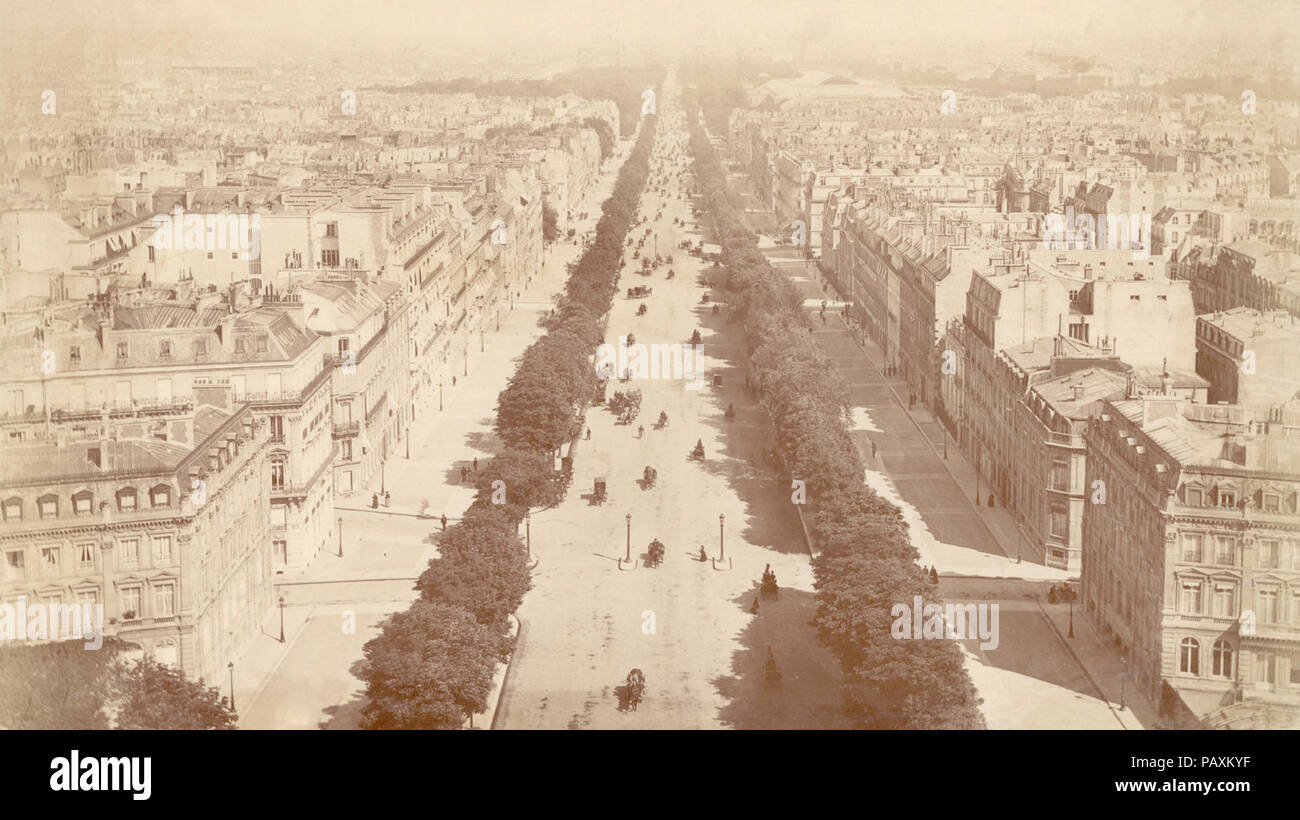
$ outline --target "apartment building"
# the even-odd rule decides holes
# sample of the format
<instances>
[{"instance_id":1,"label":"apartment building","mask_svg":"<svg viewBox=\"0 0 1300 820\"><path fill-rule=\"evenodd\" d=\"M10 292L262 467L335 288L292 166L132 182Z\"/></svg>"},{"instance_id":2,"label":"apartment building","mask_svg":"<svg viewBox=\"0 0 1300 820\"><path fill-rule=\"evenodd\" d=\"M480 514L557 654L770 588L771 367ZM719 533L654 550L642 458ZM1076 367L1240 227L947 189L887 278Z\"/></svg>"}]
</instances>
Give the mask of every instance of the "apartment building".
<instances>
[{"instance_id":1,"label":"apartment building","mask_svg":"<svg viewBox=\"0 0 1300 820\"><path fill-rule=\"evenodd\" d=\"M1104 399L1087 432L1087 485L1104 488L1104 503L1090 501L1084 508L1082 590L1087 612L1127 656L1130 678L1152 697L1162 696L1166 682L1196 714L1204 715L1242 701L1293 711L1300 707L1300 517L1296 506L1300 491L1300 410L1296 405L1265 411L1230 405L1192 405L1175 396L1151 395L1114 401Z\"/></svg>"},{"instance_id":2,"label":"apartment building","mask_svg":"<svg viewBox=\"0 0 1300 820\"><path fill-rule=\"evenodd\" d=\"M196 378L190 407L159 407L145 415L104 412L96 423L77 433L64 428L49 436L0 444L0 550L0 595L7 604L22 598L49 606L102 605L104 633L190 675L215 682L232 655L256 633L271 608L272 576L266 489L271 471L266 423L257 420L248 403L235 402L229 381Z\"/></svg>"},{"instance_id":3,"label":"apartment building","mask_svg":"<svg viewBox=\"0 0 1300 820\"><path fill-rule=\"evenodd\" d=\"M1209 402L1239 405L1263 410L1289 402L1300 392L1300 372L1297 368L1297 360L1300 355L1300 323L1295 315L1280 311L1265 313L1245 306L1198 316L1196 332L1196 371L1210 382Z\"/></svg>"}]
</instances>

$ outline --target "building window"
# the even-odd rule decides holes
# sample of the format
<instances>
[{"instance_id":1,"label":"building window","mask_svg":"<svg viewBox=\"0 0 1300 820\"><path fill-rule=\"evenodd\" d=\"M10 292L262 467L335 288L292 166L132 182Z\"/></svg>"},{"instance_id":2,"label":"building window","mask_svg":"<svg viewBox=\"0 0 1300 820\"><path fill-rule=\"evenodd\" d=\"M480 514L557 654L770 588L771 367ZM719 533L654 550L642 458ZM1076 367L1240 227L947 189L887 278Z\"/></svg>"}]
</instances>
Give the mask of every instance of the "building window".
<instances>
[{"instance_id":1,"label":"building window","mask_svg":"<svg viewBox=\"0 0 1300 820\"><path fill-rule=\"evenodd\" d=\"M1069 490L1069 465L1067 460L1063 459L1054 459L1052 463L1052 471L1051 476L1052 488L1058 490Z\"/></svg>"},{"instance_id":2,"label":"building window","mask_svg":"<svg viewBox=\"0 0 1300 820\"><path fill-rule=\"evenodd\" d=\"M1198 615L1202 613L1202 584L1198 581L1184 581L1181 586L1182 590L1182 602L1181 611L1186 614L1193 614Z\"/></svg>"},{"instance_id":3,"label":"building window","mask_svg":"<svg viewBox=\"0 0 1300 820\"><path fill-rule=\"evenodd\" d=\"M268 343L267 338L263 336L258 336L255 341L256 345L256 351L260 353L265 353L268 349Z\"/></svg>"},{"instance_id":4,"label":"building window","mask_svg":"<svg viewBox=\"0 0 1300 820\"><path fill-rule=\"evenodd\" d=\"M170 487L166 485L158 485L152 489L150 493L151 505L154 508L170 507Z\"/></svg>"},{"instance_id":5,"label":"building window","mask_svg":"<svg viewBox=\"0 0 1300 820\"><path fill-rule=\"evenodd\" d=\"M274 440L283 440L284 434L283 417L278 415L273 415L269 417L269 423L270 437Z\"/></svg>"},{"instance_id":6,"label":"building window","mask_svg":"<svg viewBox=\"0 0 1300 820\"><path fill-rule=\"evenodd\" d=\"M193 349L196 359L201 359L206 358L208 352L206 339L195 340L193 344Z\"/></svg>"},{"instance_id":7,"label":"building window","mask_svg":"<svg viewBox=\"0 0 1300 820\"><path fill-rule=\"evenodd\" d=\"M1185 562L1199 563L1203 561L1203 552L1202 548L1203 538L1200 534L1189 534L1185 533L1182 535L1183 547L1183 553L1182 560Z\"/></svg>"},{"instance_id":8,"label":"building window","mask_svg":"<svg viewBox=\"0 0 1300 820\"><path fill-rule=\"evenodd\" d=\"M287 542L284 540L275 540L273 543L273 552L274 562L281 567L287 564Z\"/></svg>"},{"instance_id":9,"label":"building window","mask_svg":"<svg viewBox=\"0 0 1300 820\"><path fill-rule=\"evenodd\" d=\"M241 355L246 354L246 349L245 340L242 338L237 338L235 341L235 353Z\"/></svg>"},{"instance_id":10,"label":"building window","mask_svg":"<svg viewBox=\"0 0 1300 820\"><path fill-rule=\"evenodd\" d=\"M128 621L135 620L141 617L141 588L138 586L123 588L121 591L121 616L124 621Z\"/></svg>"},{"instance_id":11,"label":"building window","mask_svg":"<svg viewBox=\"0 0 1300 820\"><path fill-rule=\"evenodd\" d=\"M1186 505L1194 507L1202 507L1204 504L1202 490L1195 488L1188 488L1186 491Z\"/></svg>"},{"instance_id":12,"label":"building window","mask_svg":"<svg viewBox=\"0 0 1300 820\"><path fill-rule=\"evenodd\" d=\"M1066 538L1068 535L1068 524L1067 513L1064 508L1055 506L1050 509L1049 530L1051 536L1057 538Z\"/></svg>"},{"instance_id":13,"label":"building window","mask_svg":"<svg viewBox=\"0 0 1300 820\"><path fill-rule=\"evenodd\" d=\"M154 617L167 617L175 614L175 584L167 583L154 587L154 606L153 613Z\"/></svg>"},{"instance_id":14,"label":"building window","mask_svg":"<svg viewBox=\"0 0 1300 820\"><path fill-rule=\"evenodd\" d=\"M350 347L350 341L347 337L338 339L338 343L337 346L339 355L341 359Z\"/></svg>"},{"instance_id":15,"label":"building window","mask_svg":"<svg viewBox=\"0 0 1300 820\"><path fill-rule=\"evenodd\" d=\"M1215 642L1212 649L1213 659L1212 675L1216 677L1233 678L1233 650L1231 644L1222 639Z\"/></svg>"},{"instance_id":16,"label":"building window","mask_svg":"<svg viewBox=\"0 0 1300 820\"><path fill-rule=\"evenodd\" d=\"M42 566L46 574L57 575L60 573L60 547L48 547L41 549Z\"/></svg>"},{"instance_id":17,"label":"building window","mask_svg":"<svg viewBox=\"0 0 1300 820\"><path fill-rule=\"evenodd\" d=\"M1280 543L1275 540L1260 540L1258 554L1258 567L1274 569L1279 567L1279 563Z\"/></svg>"},{"instance_id":18,"label":"building window","mask_svg":"<svg viewBox=\"0 0 1300 820\"><path fill-rule=\"evenodd\" d=\"M342 443L342 461L353 461L352 450L352 444L351 440L344 440Z\"/></svg>"},{"instance_id":19,"label":"building window","mask_svg":"<svg viewBox=\"0 0 1300 820\"><path fill-rule=\"evenodd\" d=\"M274 460L271 464L271 484L273 489L283 489L285 481L285 462L282 460Z\"/></svg>"},{"instance_id":20,"label":"building window","mask_svg":"<svg viewBox=\"0 0 1300 820\"><path fill-rule=\"evenodd\" d=\"M1256 666L1257 672L1255 682L1271 684L1275 683L1276 675L1276 656L1274 652L1266 650L1256 650L1255 655L1257 661Z\"/></svg>"},{"instance_id":21,"label":"building window","mask_svg":"<svg viewBox=\"0 0 1300 820\"><path fill-rule=\"evenodd\" d=\"M133 567L138 564L139 556L139 538L125 538L118 541L119 557L119 561L122 566L127 567Z\"/></svg>"},{"instance_id":22,"label":"building window","mask_svg":"<svg viewBox=\"0 0 1300 820\"><path fill-rule=\"evenodd\" d=\"M1265 588L1257 591L1257 603L1256 610L1259 620L1263 623L1279 623L1278 593L1276 589Z\"/></svg>"},{"instance_id":23,"label":"building window","mask_svg":"<svg viewBox=\"0 0 1300 820\"><path fill-rule=\"evenodd\" d=\"M88 605L95 606L98 602L98 590L85 590L76 593L76 600L79 605Z\"/></svg>"},{"instance_id":24,"label":"building window","mask_svg":"<svg viewBox=\"0 0 1300 820\"><path fill-rule=\"evenodd\" d=\"M123 512L134 512L137 508L137 503L136 492L134 488L127 488L118 492L117 497L118 509Z\"/></svg>"},{"instance_id":25,"label":"building window","mask_svg":"<svg viewBox=\"0 0 1300 820\"><path fill-rule=\"evenodd\" d=\"M87 542L77 546L79 559L78 564L80 570L94 570L96 563L96 552L94 542Z\"/></svg>"},{"instance_id":26,"label":"building window","mask_svg":"<svg viewBox=\"0 0 1300 820\"><path fill-rule=\"evenodd\" d=\"M116 358L119 360L127 359L129 355L129 346L127 342L118 342L116 345Z\"/></svg>"},{"instance_id":27,"label":"building window","mask_svg":"<svg viewBox=\"0 0 1300 820\"><path fill-rule=\"evenodd\" d=\"M1180 660L1179 671L1186 674L1199 675L1199 643L1193 638L1183 638L1180 644Z\"/></svg>"},{"instance_id":28,"label":"building window","mask_svg":"<svg viewBox=\"0 0 1300 820\"><path fill-rule=\"evenodd\" d=\"M274 527L285 527L287 524L287 506L282 504L273 504L270 509L271 515L271 525Z\"/></svg>"},{"instance_id":29,"label":"building window","mask_svg":"<svg viewBox=\"0 0 1300 820\"><path fill-rule=\"evenodd\" d=\"M160 358L169 359L172 355L172 342L164 340L159 343L159 352Z\"/></svg>"},{"instance_id":30,"label":"building window","mask_svg":"<svg viewBox=\"0 0 1300 820\"><path fill-rule=\"evenodd\" d=\"M1221 490L1218 492L1219 506L1222 508L1236 508L1236 496L1234 491L1229 491Z\"/></svg>"},{"instance_id":31,"label":"building window","mask_svg":"<svg viewBox=\"0 0 1300 820\"><path fill-rule=\"evenodd\" d=\"M172 539L170 535L157 535L152 537L152 547L153 561L155 565L164 565L172 563Z\"/></svg>"},{"instance_id":32,"label":"building window","mask_svg":"<svg viewBox=\"0 0 1300 820\"><path fill-rule=\"evenodd\" d=\"M93 511L93 492L86 490L72 495L74 515L90 515Z\"/></svg>"},{"instance_id":33,"label":"building window","mask_svg":"<svg viewBox=\"0 0 1300 820\"><path fill-rule=\"evenodd\" d=\"M41 518L53 518L58 516L58 499L56 495L51 494L42 496L38 500L38 505L39 513Z\"/></svg>"},{"instance_id":34,"label":"building window","mask_svg":"<svg viewBox=\"0 0 1300 820\"><path fill-rule=\"evenodd\" d=\"M78 364L81 362L82 358L81 350L80 346L71 346L69 349L69 360L71 363Z\"/></svg>"},{"instance_id":35,"label":"building window","mask_svg":"<svg viewBox=\"0 0 1300 820\"><path fill-rule=\"evenodd\" d=\"M22 501L20 497L15 496L5 500L3 504L3 518L6 522L11 521L22 521Z\"/></svg>"},{"instance_id":36,"label":"building window","mask_svg":"<svg viewBox=\"0 0 1300 820\"><path fill-rule=\"evenodd\" d=\"M10 550L6 552L6 565L8 574L12 578L21 578L25 577L25 554L23 550Z\"/></svg>"},{"instance_id":37,"label":"building window","mask_svg":"<svg viewBox=\"0 0 1300 820\"><path fill-rule=\"evenodd\" d=\"M1236 542L1235 538L1228 536L1216 536L1215 563L1220 565L1235 566L1236 562Z\"/></svg>"},{"instance_id":38,"label":"building window","mask_svg":"<svg viewBox=\"0 0 1300 820\"><path fill-rule=\"evenodd\" d=\"M1227 584L1216 584L1214 588L1213 616L1224 618L1236 618L1238 614L1235 603L1235 589L1233 585Z\"/></svg>"},{"instance_id":39,"label":"building window","mask_svg":"<svg viewBox=\"0 0 1300 820\"><path fill-rule=\"evenodd\" d=\"M1280 512L1280 497L1275 494L1264 494L1263 499L1262 507L1265 512Z\"/></svg>"},{"instance_id":40,"label":"building window","mask_svg":"<svg viewBox=\"0 0 1300 820\"><path fill-rule=\"evenodd\" d=\"M322 250L322 264L326 267L337 267L339 262L339 250Z\"/></svg>"}]
</instances>

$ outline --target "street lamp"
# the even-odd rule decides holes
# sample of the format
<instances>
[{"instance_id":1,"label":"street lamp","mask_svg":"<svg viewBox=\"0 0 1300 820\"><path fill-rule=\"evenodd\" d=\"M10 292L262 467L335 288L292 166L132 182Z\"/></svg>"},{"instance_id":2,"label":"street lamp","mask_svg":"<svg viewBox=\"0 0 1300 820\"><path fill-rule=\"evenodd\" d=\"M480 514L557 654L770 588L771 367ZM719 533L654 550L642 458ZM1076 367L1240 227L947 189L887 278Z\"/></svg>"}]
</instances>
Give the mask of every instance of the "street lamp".
<instances>
[{"instance_id":1,"label":"street lamp","mask_svg":"<svg viewBox=\"0 0 1300 820\"><path fill-rule=\"evenodd\" d=\"M439 389L439 408L440 412L444 410L443 393L443 382L440 378Z\"/></svg>"},{"instance_id":2,"label":"street lamp","mask_svg":"<svg viewBox=\"0 0 1300 820\"><path fill-rule=\"evenodd\" d=\"M284 597L280 596L278 600L280 615L280 631L279 642L283 643L285 642L284 619Z\"/></svg>"},{"instance_id":3,"label":"street lamp","mask_svg":"<svg viewBox=\"0 0 1300 820\"><path fill-rule=\"evenodd\" d=\"M343 534L342 532L343 520L341 516L337 518L338 534L338 557L343 558Z\"/></svg>"},{"instance_id":4,"label":"street lamp","mask_svg":"<svg viewBox=\"0 0 1300 820\"><path fill-rule=\"evenodd\" d=\"M724 529L725 514L719 514L720 536L720 554L719 561L725 561Z\"/></svg>"},{"instance_id":5,"label":"street lamp","mask_svg":"<svg viewBox=\"0 0 1300 820\"><path fill-rule=\"evenodd\" d=\"M406 452L405 456L409 461L410 457L410 450L409 443L410 445L409 432L409 421L405 426Z\"/></svg>"},{"instance_id":6,"label":"street lamp","mask_svg":"<svg viewBox=\"0 0 1300 820\"><path fill-rule=\"evenodd\" d=\"M234 691L234 680L233 673L234 665L232 660L228 664L230 687L230 707L232 711L236 711Z\"/></svg>"},{"instance_id":7,"label":"street lamp","mask_svg":"<svg viewBox=\"0 0 1300 820\"><path fill-rule=\"evenodd\" d=\"M1069 607L1069 625L1067 637L1074 638L1072 606L1074 597L1073 590L1070 590L1068 595Z\"/></svg>"},{"instance_id":8,"label":"street lamp","mask_svg":"<svg viewBox=\"0 0 1300 820\"><path fill-rule=\"evenodd\" d=\"M480 353L484 352L484 330L480 327Z\"/></svg>"},{"instance_id":9,"label":"street lamp","mask_svg":"<svg viewBox=\"0 0 1300 820\"><path fill-rule=\"evenodd\" d=\"M631 513L626 513L627 533L627 546L625 560L630 562L630 531Z\"/></svg>"},{"instance_id":10,"label":"street lamp","mask_svg":"<svg viewBox=\"0 0 1300 820\"><path fill-rule=\"evenodd\" d=\"M385 462L381 459L381 495L386 494L385 471Z\"/></svg>"}]
</instances>

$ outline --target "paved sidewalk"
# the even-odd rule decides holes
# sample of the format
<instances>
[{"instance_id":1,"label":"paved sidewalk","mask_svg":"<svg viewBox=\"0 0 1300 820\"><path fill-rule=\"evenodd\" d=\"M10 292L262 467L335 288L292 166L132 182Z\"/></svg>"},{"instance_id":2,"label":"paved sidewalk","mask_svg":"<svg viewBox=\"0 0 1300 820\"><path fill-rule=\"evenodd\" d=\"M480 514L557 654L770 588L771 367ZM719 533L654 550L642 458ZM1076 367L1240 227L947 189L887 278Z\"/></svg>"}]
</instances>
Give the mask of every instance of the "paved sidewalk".
<instances>
[{"instance_id":1,"label":"paved sidewalk","mask_svg":"<svg viewBox=\"0 0 1300 820\"><path fill-rule=\"evenodd\" d=\"M428 536L441 529L441 514L454 523L471 503L475 492L472 482L461 482L460 467L490 459L497 445L492 429L497 397L514 371L520 354L542 331L537 322L551 307L567 276L566 264L581 255L582 246L559 240L547 247L544 265L514 302L514 311L503 310L499 332L493 320L485 334L482 354L471 346L468 374L444 388L443 410L419 413L410 430L410 459L405 457L405 442L390 454L381 479L391 496L390 507L369 508L371 489L336 501L336 517L342 520L341 537L301 571L284 573L276 577L276 594L285 596L286 644L279 643L279 609L268 618L263 631L235 660L235 694L242 728L353 728L359 719L356 670L364 642L374 635L383 617L417 597L413 583L437 551ZM593 226L632 145L620 143L582 207L591 217L577 226L579 234ZM346 611L357 620L355 632L343 632L338 624Z\"/></svg>"}]
</instances>

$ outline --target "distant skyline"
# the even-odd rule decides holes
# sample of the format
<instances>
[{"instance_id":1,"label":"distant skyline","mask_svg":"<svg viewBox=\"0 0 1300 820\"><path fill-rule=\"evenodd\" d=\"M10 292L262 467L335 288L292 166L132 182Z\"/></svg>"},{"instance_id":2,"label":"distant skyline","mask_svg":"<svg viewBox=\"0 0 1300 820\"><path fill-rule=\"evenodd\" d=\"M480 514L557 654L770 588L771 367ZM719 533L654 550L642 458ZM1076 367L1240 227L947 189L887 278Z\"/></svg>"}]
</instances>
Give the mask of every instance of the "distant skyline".
<instances>
[{"instance_id":1,"label":"distant skyline","mask_svg":"<svg viewBox=\"0 0 1300 820\"><path fill-rule=\"evenodd\" d=\"M157 38L174 34L191 49L251 53L298 52L308 54L399 52L402 61L426 52L431 61L471 49L481 60L496 54L506 63L515 57L553 56L559 59L593 51L620 52L629 62L647 50L666 56L701 53L723 57L750 51L832 50L839 59L869 56L868 47L922 43L1046 42L1094 35L1113 42L1149 39L1166 43L1198 39L1257 39L1262 53L1300 42L1300 0L1155 0L1151 2L1107 0L1078 4L1008 0L990 3L951 0L667 0L663 2L627 2L623 0L485 0L466 4L421 0L228 0L218 3L195 0L53 0L46 2L1 1L10 49L39 53L62 32L76 33L76 49L110 48L122 55L156 53L162 45Z\"/></svg>"}]
</instances>

